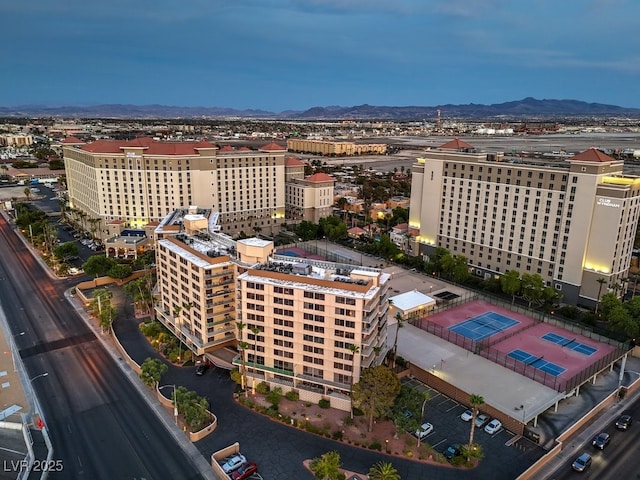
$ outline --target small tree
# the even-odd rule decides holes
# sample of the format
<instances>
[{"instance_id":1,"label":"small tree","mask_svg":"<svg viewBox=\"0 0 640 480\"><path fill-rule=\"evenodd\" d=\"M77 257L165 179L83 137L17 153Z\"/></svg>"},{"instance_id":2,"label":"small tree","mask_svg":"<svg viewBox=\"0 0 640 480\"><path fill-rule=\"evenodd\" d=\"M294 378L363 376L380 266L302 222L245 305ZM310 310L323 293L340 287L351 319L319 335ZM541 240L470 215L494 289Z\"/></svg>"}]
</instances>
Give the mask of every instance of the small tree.
<instances>
[{"instance_id":1,"label":"small tree","mask_svg":"<svg viewBox=\"0 0 640 480\"><path fill-rule=\"evenodd\" d=\"M380 461L373 465L370 469L368 478L371 480L400 480L401 477L393 465L389 462L384 462Z\"/></svg>"},{"instance_id":2,"label":"small tree","mask_svg":"<svg viewBox=\"0 0 640 480\"><path fill-rule=\"evenodd\" d=\"M158 359L150 358L146 358L144 362L141 365L141 372L139 375L142 381L148 386L157 387L162 376L162 375L168 371L168 366Z\"/></svg>"},{"instance_id":3,"label":"small tree","mask_svg":"<svg viewBox=\"0 0 640 480\"><path fill-rule=\"evenodd\" d=\"M352 391L353 403L365 412L369 420L368 431L372 431L374 418L378 418L388 412L394 401L400 391L400 382L397 377L388 367L381 366L370 367L362 371L359 382L353 385Z\"/></svg>"},{"instance_id":4,"label":"small tree","mask_svg":"<svg viewBox=\"0 0 640 480\"><path fill-rule=\"evenodd\" d=\"M601 277L596 280L599 285L596 303L595 309L595 313L597 316L599 307L602 289L603 287L606 283L607 282L605 278Z\"/></svg>"},{"instance_id":5,"label":"small tree","mask_svg":"<svg viewBox=\"0 0 640 480\"><path fill-rule=\"evenodd\" d=\"M283 395L282 388L280 387L275 387L269 391L265 397L265 398L273 407L277 407L278 406Z\"/></svg>"},{"instance_id":6,"label":"small tree","mask_svg":"<svg viewBox=\"0 0 640 480\"><path fill-rule=\"evenodd\" d=\"M92 275L98 277L106 274L116 263L116 261L103 255L96 255L91 257L82 265L82 269L89 275Z\"/></svg>"},{"instance_id":7,"label":"small tree","mask_svg":"<svg viewBox=\"0 0 640 480\"><path fill-rule=\"evenodd\" d=\"M121 264L115 264L107 273L108 276L115 279L123 279L129 277L132 273L132 269L129 265Z\"/></svg>"},{"instance_id":8,"label":"small tree","mask_svg":"<svg viewBox=\"0 0 640 480\"><path fill-rule=\"evenodd\" d=\"M341 463L340 454L336 451L331 451L321 455L321 457L311 460L310 465L311 470L317 479L324 480L336 480L339 478Z\"/></svg>"},{"instance_id":9,"label":"small tree","mask_svg":"<svg viewBox=\"0 0 640 480\"><path fill-rule=\"evenodd\" d=\"M77 256L79 251L78 246L73 242L66 242L54 247L53 252L54 256L60 261L64 261L71 257Z\"/></svg>"},{"instance_id":10,"label":"small tree","mask_svg":"<svg viewBox=\"0 0 640 480\"><path fill-rule=\"evenodd\" d=\"M520 276L519 272L515 270L510 270L500 277L500 281L502 290L505 294L511 295L512 299L512 304L515 303L515 297L519 292L521 287L521 283Z\"/></svg>"}]
</instances>

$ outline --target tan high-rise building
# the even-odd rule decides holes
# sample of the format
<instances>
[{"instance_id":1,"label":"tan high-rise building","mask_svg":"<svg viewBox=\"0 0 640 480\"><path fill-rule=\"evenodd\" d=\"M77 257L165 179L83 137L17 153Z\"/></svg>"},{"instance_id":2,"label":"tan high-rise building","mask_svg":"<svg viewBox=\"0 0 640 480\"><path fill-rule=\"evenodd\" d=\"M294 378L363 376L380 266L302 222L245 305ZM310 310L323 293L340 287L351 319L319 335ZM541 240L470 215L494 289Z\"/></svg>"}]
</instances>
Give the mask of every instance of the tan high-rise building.
<instances>
[{"instance_id":1,"label":"tan high-rise building","mask_svg":"<svg viewBox=\"0 0 640 480\"><path fill-rule=\"evenodd\" d=\"M499 275L511 270L529 274L539 274L546 283L562 293L564 302L593 306L598 300L598 295L623 283L628 271L640 209L640 177L623 175L623 163L593 148L565 160L551 163L533 160L504 161L503 155L478 152L470 145L456 139L426 153L412 168L412 187L409 225L419 230L418 242L421 254L428 255L437 247L444 247L452 253L465 256L474 274L485 276Z\"/></svg>"},{"instance_id":2,"label":"tan high-rise building","mask_svg":"<svg viewBox=\"0 0 640 480\"><path fill-rule=\"evenodd\" d=\"M180 209L167 216L155 230L156 248L157 287L159 300L156 306L156 317L164 325L197 355L228 345L235 345L235 303L236 251L235 242L225 235L214 232L215 214L211 210L189 207L189 209Z\"/></svg>"},{"instance_id":3,"label":"tan high-rise building","mask_svg":"<svg viewBox=\"0 0 640 480\"><path fill-rule=\"evenodd\" d=\"M340 265L304 259L296 261L284 256L274 258L239 275L237 283L238 293L237 316L247 327L237 335L248 345L245 359L250 385L264 381L274 386L296 388L304 400L316 401L324 397L330 398L333 406L348 410L351 385L359 380L361 369L379 364L386 353L388 296L390 275L376 269Z\"/></svg>"},{"instance_id":4,"label":"tan high-rise building","mask_svg":"<svg viewBox=\"0 0 640 480\"><path fill-rule=\"evenodd\" d=\"M140 228L153 221L159 221L172 211L192 204L203 205L219 213L218 220L221 231L233 235L244 231L248 236L260 231L267 235L279 232L285 216L284 160L285 149L272 142L256 151L245 148L236 149L226 146L220 149L210 142L164 142L146 138L139 138L131 141L101 140L84 144L64 144L64 156L70 205L89 219L101 222L96 235L103 240L112 233L105 226L118 222L125 228Z\"/></svg>"}]
</instances>

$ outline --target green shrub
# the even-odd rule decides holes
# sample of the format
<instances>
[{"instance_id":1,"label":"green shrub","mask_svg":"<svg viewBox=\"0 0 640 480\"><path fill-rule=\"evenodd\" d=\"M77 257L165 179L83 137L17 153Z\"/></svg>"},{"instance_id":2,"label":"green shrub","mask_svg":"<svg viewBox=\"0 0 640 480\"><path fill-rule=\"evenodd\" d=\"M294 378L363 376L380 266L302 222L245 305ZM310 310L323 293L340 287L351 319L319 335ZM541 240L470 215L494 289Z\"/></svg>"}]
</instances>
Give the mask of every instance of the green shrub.
<instances>
[{"instance_id":1,"label":"green shrub","mask_svg":"<svg viewBox=\"0 0 640 480\"><path fill-rule=\"evenodd\" d=\"M318 403L319 407L323 409L329 409L331 405L329 400L322 398Z\"/></svg>"},{"instance_id":2,"label":"green shrub","mask_svg":"<svg viewBox=\"0 0 640 480\"><path fill-rule=\"evenodd\" d=\"M256 387L256 389L257 393L262 394L266 394L268 393L270 389L269 385L266 382L262 381L264 382L260 382Z\"/></svg>"},{"instance_id":3,"label":"green shrub","mask_svg":"<svg viewBox=\"0 0 640 480\"><path fill-rule=\"evenodd\" d=\"M343 422L345 426L349 426L353 425L354 421L350 416L348 416L344 418Z\"/></svg>"},{"instance_id":4,"label":"green shrub","mask_svg":"<svg viewBox=\"0 0 640 480\"><path fill-rule=\"evenodd\" d=\"M337 480L346 480L346 475L344 473L340 472L339 474L338 472Z\"/></svg>"},{"instance_id":5,"label":"green shrub","mask_svg":"<svg viewBox=\"0 0 640 480\"><path fill-rule=\"evenodd\" d=\"M342 431L338 430L337 430L333 432L331 437L335 440L339 440L338 441L342 440L343 436L343 435Z\"/></svg>"},{"instance_id":6,"label":"green shrub","mask_svg":"<svg viewBox=\"0 0 640 480\"><path fill-rule=\"evenodd\" d=\"M360 409L356 407L354 407L353 410L353 415L356 416L363 416L364 414L364 412Z\"/></svg>"},{"instance_id":7,"label":"green shrub","mask_svg":"<svg viewBox=\"0 0 640 480\"><path fill-rule=\"evenodd\" d=\"M277 405L272 405L267 408L266 408L264 413L269 416L272 417L277 417L279 414Z\"/></svg>"},{"instance_id":8,"label":"green shrub","mask_svg":"<svg viewBox=\"0 0 640 480\"><path fill-rule=\"evenodd\" d=\"M299 395L298 391L294 390L290 390L285 394L285 398L290 401L298 401L299 399Z\"/></svg>"},{"instance_id":9,"label":"green shrub","mask_svg":"<svg viewBox=\"0 0 640 480\"><path fill-rule=\"evenodd\" d=\"M368 448L374 450L381 451L382 449L381 443L376 439L374 439Z\"/></svg>"},{"instance_id":10,"label":"green shrub","mask_svg":"<svg viewBox=\"0 0 640 480\"><path fill-rule=\"evenodd\" d=\"M265 399L273 406L277 408L278 405L282 397L282 390L280 387L276 387L267 393Z\"/></svg>"}]
</instances>

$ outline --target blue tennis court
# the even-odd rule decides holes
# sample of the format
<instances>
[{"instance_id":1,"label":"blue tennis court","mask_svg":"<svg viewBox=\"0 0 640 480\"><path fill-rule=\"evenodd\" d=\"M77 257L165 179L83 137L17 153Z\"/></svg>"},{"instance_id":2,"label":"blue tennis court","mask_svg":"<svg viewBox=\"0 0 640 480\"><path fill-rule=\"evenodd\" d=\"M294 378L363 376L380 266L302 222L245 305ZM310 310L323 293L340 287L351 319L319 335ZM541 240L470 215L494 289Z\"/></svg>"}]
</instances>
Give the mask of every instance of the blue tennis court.
<instances>
[{"instance_id":1,"label":"blue tennis court","mask_svg":"<svg viewBox=\"0 0 640 480\"><path fill-rule=\"evenodd\" d=\"M552 332L550 332L541 337L543 339L561 346L564 348L567 348L588 356L594 354L592 353L598 352L596 348L578 342L573 339L562 336Z\"/></svg>"},{"instance_id":2,"label":"blue tennis court","mask_svg":"<svg viewBox=\"0 0 640 480\"><path fill-rule=\"evenodd\" d=\"M522 350L516 349L506 355L517 360L551 375L557 376L566 371L566 369L555 364L555 363L544 360L543 357L538 357Z\"/></svg>"},{"instance_id":3,"label":"blue tennis court","mask_svg":"<svg viewBox=\"0 0 640 480\"><path fill-rule=\"evenodd\" d=\"M521 322L494 312L488 312L469 319L468 319L449 328L453 332L475 341L479 341L505 330Z\"/></svg>"}]
</instances>

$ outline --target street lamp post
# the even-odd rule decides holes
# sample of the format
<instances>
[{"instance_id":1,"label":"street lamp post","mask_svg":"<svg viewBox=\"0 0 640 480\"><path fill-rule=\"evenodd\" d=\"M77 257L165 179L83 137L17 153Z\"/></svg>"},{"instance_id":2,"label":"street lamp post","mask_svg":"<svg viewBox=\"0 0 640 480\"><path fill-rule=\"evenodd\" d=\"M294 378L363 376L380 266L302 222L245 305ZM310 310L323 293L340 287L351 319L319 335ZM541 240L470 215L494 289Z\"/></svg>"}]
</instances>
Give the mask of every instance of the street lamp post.
<instances>
[{"instance_id":1,"label":"street lamp post","mask_svg":"<svg viewBox=\"0 0 640 480\"><path fill-rule=\"evenodd\" d=\"M168 387L172 387L173 389L173 393L174 419L176 426L178 423L178 408L176 390L176 385L174 384L167 384L169 385L165 385L158 387L158 390L163 390L161 389Z\"/></svg>"}]
</instances>

